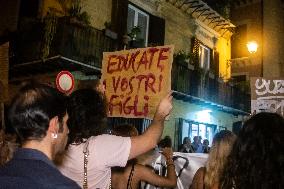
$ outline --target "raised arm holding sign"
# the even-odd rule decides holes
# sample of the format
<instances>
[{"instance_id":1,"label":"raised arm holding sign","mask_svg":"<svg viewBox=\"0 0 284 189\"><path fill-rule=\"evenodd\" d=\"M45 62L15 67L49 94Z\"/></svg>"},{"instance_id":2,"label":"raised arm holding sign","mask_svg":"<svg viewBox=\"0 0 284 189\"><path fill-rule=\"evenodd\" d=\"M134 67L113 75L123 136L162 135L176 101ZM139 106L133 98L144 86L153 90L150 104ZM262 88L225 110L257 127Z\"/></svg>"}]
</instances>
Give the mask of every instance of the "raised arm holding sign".
<instances>
[{"instance_id":1,"label":"raised arm holding sign","mask_svg":"<svg viewBox=\"0 0 284 189\"><path fill-rule=\"evenodd\" d=\"M148 151L156 146L160 139L164 128L164 121L166 117L170 114L172 107L172 96L170 92L166 97L162 99L157 108L153 121L146 131L141 135L133 137L131 137L131 147L130 152L129 159L131 159Z\"/></svg>"}]
</instances>

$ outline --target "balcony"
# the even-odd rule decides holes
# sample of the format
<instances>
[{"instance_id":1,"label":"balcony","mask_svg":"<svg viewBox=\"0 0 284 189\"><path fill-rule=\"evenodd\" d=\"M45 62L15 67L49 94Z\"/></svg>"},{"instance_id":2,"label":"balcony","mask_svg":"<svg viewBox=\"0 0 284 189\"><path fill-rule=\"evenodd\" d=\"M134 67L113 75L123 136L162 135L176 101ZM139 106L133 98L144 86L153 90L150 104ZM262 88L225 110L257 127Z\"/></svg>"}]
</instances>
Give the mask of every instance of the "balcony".
<instances>
[{"instance_id":1,"label":"balcony","mask_svg":"<svg viewBox=\"0 0 284 189\"><path fill-rule=\"evenodd\" d=\"M243 112L249 112L250 108L250 95L237 87L223 81L211 74L205 74L197 70L191 69L184 65L179 64L174 62L172 70L172 90L176 91L180 94L185 94L183 95L177 95L182 99L191 101L191 102L211 107L215 107L220 110L225 111L232 112L233 114L239 110Z\"/></svg>"},{"instance_id":2,"label":"balcony","mask_svg":"<svg viewBox=\"0 0 284 189\"><path fill-rule=\"evenodd\" d=\"M89 71L88 68L101 68L102 56L103 52L112 51L116 50L116 41L106 36L103 31L87 26L78 25L78 23L71 23L65 19L58 19L55 28L55 32L48 48L49 51L48 56L44 57L44 49L46 41L44 42L46 31L45 23L39 21L30 19L31 20L25 20L20 23L18 34L12 42L11 47L12 52L10 77L15 77L21 75L31 75L45 73L57 70L78 70ZM193 97L191 100L197 103L202 103L210 106L215 105L219 108L227 107L248 112L250 108L249 100L250 96L237 88L221 81L216 77L209 74L206 75L198 70L191 69L184 65L178 64L174 62L172 70L172 89L180 93Z\"/></svg>"},{"instance_id":3,"label":"balcony","mask_svg":"<svg viewBox=\"0 0 284 189\"><path fill-rule=\"evenodd\" d=\"M91 71L91 68L95 68L99 70L101 67L103 52L112 51L116 50L116 41L105 35L104 31L96 29L92 27L70 22L70 19L62 18L58 18L52 26L55 32L53 32L48 28L46 23L33 19L22 19L19 25L19 32L11 44L12 55L11 62L12 75L19 75L24 74L27 72L32 74L40 72L51 71L51 68L58 67L58 69L64 69L71 70L82 69L86 71ZM37 70L34 70L36 63L37 65Z\"/></svg>"}]
</instances>

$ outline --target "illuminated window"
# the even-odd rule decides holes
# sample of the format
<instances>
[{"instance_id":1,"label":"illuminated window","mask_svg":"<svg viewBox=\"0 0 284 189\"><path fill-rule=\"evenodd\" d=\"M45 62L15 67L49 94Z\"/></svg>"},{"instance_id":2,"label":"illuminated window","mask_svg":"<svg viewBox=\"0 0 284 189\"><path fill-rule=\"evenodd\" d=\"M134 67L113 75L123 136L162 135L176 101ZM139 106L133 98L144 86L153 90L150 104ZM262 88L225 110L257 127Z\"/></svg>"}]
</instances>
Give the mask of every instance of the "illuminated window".
<instances>
[{"instance_id":1,"label":"illuminated window","mask_svg":"<svg viewBox=\"0 0 284 189\"><path fill-rule=\"evenodd\" d=\"M209 70L210 66L210 49L207 47L201 44L200 43L199 49L199 53L200 67L204 69Z\"/></svg>"},{"instance_id":2,"label":"illuminated window","mask_svg":"<svg viewBox=\"0 0 284 189\"><path fill-rule=\"evenodd\" d=\"M187 120L183 120L182 125L181 133L182 139L182 141L184 137L190 137L192 142L193 142L193 137L196 136L201 136L202 138L202 142L204 139L208 139L210 144L212 144L213 137L215 133L216 127L216 125L209 124L196 122Z\"/></svg>"},{"instance_id":3,"label":"illuminated window","mask_svg":"<svg viewBox=\"0 0 284 189\"><path fill-rule=\"evenodd\" d=\"M141 32L137 38L144 40L145 46L147 46L148 42L148 37L149 19L149 15L141 10L129 4L128 7L127 27L127 33L131 33L131 31L134 27L138 26L140 28Z\"/></svg>"}]
</instances>

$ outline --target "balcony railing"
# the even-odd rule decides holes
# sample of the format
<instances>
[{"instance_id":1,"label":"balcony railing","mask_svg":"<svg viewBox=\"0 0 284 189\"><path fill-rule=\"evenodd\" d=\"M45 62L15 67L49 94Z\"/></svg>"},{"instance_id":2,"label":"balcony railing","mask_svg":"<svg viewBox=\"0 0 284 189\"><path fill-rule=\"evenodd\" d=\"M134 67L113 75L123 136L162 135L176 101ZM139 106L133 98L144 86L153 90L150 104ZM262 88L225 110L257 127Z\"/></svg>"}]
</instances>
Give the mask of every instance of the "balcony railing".
<instances>
[{"instance_id":1,"label":"balcony railing","mask_svg":"<svg viewBox=\"0 0 284 189\"><path fill-rule=\"evenodd\" d=\"M182 65L174 62L172 70L172 89L179 92L208 101L229 107L247 112L249 112L250 106L250 95L236 87L222 81L213 75L206 73L202 72L199 70L189 69L186 65Z\"/></svg>"},{"instance_id":2,"label":"balcony railing","mask_svg":"<svg viewBox=\"0 0 284 189\"><path fill-rule=\"evenodd\" d=\"M58 19L56 25L56 30L50 44L48 57L51 57L59 55L95 67L101 68L102 56L103 52L114 51L116 47L116 41L106 36L103 31L88 26L84 26L70 23L64 19ZM172 72L172 89L176 91L212 102L244 111L249 111L249 95L243 92L237 88L226 83L219 81L217 77L213 77L209 74L205 74L197 70L191 69L184 65L181 65L174 62ZM45 26L43 22L33 20L29 20L20 24L20 28L19 33L12 43L12 53L13 59L12 64L24 63L42 59L43 53L44 37L46 33Z\"/></svg>"},{"instance_id":3,"label":"balcony railing","mask_svg":"<svg viewBox=\"0 0 284 189\"><path fill-rule=\"evenodd\" d=\"M33 20L25 20L24 23L21 23L19 33L16 39L13 44L13 49L15 57L16 64L27 62L59 55L77 61L81 62L88 65L93 66L100 68L102 59L103 52L114 51L116 47L116 41L110 38L105 35L104 31L93 28L93 27L81 25L77 23L70 23L69 19L63 18L59 18L56 22L56 31L53 35L50 45L46 44L45 36L47 31L44 22ZM43 51L43 46L48 45L49 51L48 56L44 58Z\"/></svg>"}]
</instances>

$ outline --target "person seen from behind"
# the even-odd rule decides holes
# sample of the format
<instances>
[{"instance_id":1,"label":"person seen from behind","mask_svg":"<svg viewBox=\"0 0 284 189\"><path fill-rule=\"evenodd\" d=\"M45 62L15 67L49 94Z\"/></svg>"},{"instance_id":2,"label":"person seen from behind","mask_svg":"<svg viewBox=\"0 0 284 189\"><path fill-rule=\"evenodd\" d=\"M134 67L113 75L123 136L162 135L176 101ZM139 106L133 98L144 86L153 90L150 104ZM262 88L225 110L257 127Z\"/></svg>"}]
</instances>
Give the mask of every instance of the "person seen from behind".
<instances>
[{"instance_id":1,"label":"person seen from behind","mask_svg":"<svg viewBox=\"0 0 284 189\"><path fill-rule=\"evenodd\" d=\"M224 169L223 175L220 184L220 188L225 189L283 189L284 187L284 118L275 113L262 112L255 115L245 122L241 130L229 156L228 161Z\"/></svg>"},{"instance_id":2,"label":"person seen from behind","mask_svg":"<svg viewBox=\"0 0 284 189\"><path fill-rule=\"evenodd\" d=\"M76 181L81 187L90 189L103 188L109 188L111 183L111 167L119 166L124 167L128 160L132 159L148 151L156 146L162 134L164 126L164 120L169 114L172 108L172 95L170 93L160 101L153 119L152 123L142 135L131 137L124 137L104 134L107 126L107 104L104 96L100 91L89 89L81 89L74 92L70 95L70 101L67 110L69 117L68 125L70 126L69 140L68 142L69 146L61 162L58 166L61 172L66 176Z\"/></svg>"},{"instance_id":3,"label":"person seen from behind","mask_svg":"<svg viewBox=\"0 0 284 189\"><path fill-rule=\"evenodd\" d=\"M220 179L223 172L224 165L226 164L227 160L227 158L236 139L236 136L230 131L226 130L222 130L214 136L212 146L208 156L208 161L207 159L206 167L202 167L198 169L194 176L190 189L218 189L219 187Z\"/></svg>"},{"instance_id":4,"label":"person seen from behind","mask_svg":"<svg viewBox=\"0 0 284 189\"><path fill-rule=\"evenodd\" d=\"M158 143L158 147L161 149L165 148L166 147L172 148L172 140L170 136L166 136Z\"/></svg>"},{"instance_id":5,"label":"person seen from behind","mask_svg":"<svg viewBox=\"0 0 284 189\"><path fill-rule=\"evenodd\" d=\"M41 84L31 84L22 88L13 100L10 106L9 115L10 124L13 128L17 135L22 146L16 150L12 159L6 164L0 168L0 189L74 189L79 189L80 187L72 180L62 175L52 162L56 154L63 152L67 143L67 141L69 130L67 126L68 115L66 111L67 105L67 97L62 94L54 88Z\"/></svg>"}]
</instances>

